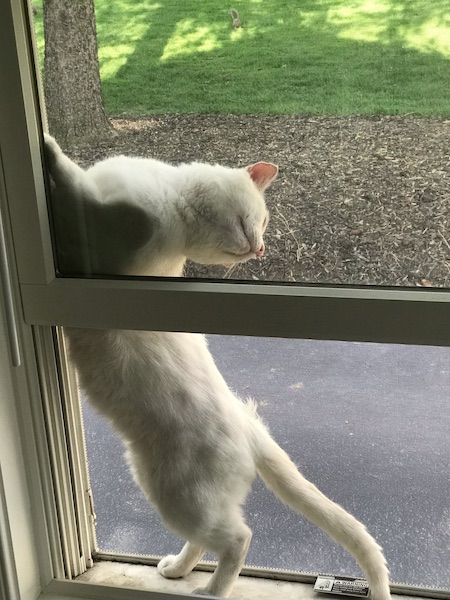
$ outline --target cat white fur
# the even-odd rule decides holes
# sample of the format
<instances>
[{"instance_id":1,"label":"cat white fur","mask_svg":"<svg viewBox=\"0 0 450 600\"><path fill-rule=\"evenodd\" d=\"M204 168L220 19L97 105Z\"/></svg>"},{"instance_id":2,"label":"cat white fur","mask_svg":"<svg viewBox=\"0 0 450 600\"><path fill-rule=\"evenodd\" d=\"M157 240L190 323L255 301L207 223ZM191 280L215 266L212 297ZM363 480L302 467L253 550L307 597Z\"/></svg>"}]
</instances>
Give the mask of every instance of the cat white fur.
<instances>
[{"instance_id":1,"label":"cat white fur","mask_svg":"<svg viewBox=\"0 0 450 600\"><path fill-rule=\"evenodd\" d=\"M257 474L282 501L317 525L351 553L366 574L374 600L389 600L388 571L380 548L361 523L325 496L299 472L286 453L276 443L258 418L253 403L244 403L232 393L216 367L203 334L77 329L67 329L71 357L78 371L80 383L92 404L109 419L126 444L129 463L136 480L168 526L188 541L179 555L162 558L157 568L164 577L175 578L189 574L207 549L218 557L218 565L206 588L195 592L227 597L245 560L252 534L243 519L241 507ZM194 163L177 167L146 159L119 157L108 159L84 172L64 155L52 137L45 137L49 169L55 185L52 198L62 270L169 276L180 276L186 258L205 263L235 263L264 253L263 234L268 220L262 192L276 176L277 168L269 163L258 163L242 170ZM86 244L95 258L91 257L79 244Z\"/></svg>"}]
</instances>

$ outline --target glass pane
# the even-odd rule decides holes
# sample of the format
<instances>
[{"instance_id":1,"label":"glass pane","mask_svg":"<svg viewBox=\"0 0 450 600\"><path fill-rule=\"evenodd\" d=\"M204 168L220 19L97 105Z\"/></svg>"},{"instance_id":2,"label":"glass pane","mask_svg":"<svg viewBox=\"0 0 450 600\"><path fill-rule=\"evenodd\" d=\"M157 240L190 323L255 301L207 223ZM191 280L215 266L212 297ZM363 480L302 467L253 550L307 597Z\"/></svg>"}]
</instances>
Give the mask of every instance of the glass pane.
<instances>
[{"instance_id":1,"label":"glass pane","mask_svg":"<svg viewBox=\"0 0 450 600\"><path fill-rule=\"evenodd\" d=\"M139 155L173 163L203 161L241 168L263 160L280 165L279 178L267 189L266 200L271 218L264 237L265 251L257 260L237 263L233 270L220 264L234 262L236 257L210 259L220 265L204 267L188 261L185 276L341 284L440 287L449 285L448 150L449 24L442 3L414 1L405 8L385 1L349 3L338 0L296 2L292 1L247 2L238 7L238 17L214 3L166 1L163 8L158 4L123 2L115 9L103 0L96 0L96 11L100 68L105 106L118 137L85 148L69 145L68 154L85 167L114 154ZM134 208L127 219L121 209L112 215L105 206L101 212L85 208L70 216L72 226L80 219L75 242L85 255L82 264L59 264L62 270L122 274L175 275L181 267L155 269L138 261L139 266L101 260L105 238L132 243L128 249L132 257L158 232L173 233L176 211L166 220L154 214L145 228L146 216ZM182 240L210 232L219 246L235 235L235 255L247 249L261 255L263 220L258 212L254 222L234 206L218 212L214 203L203 210L193 209L198 218L198 227L188 229ZM99 199L142 205L142 194L129 180L119 193L119 167L116 161L108 169ZM152 164L148 168L159 183L148 184L145 193L158 202L173 203L174 174L161 188L162 168ZM53 206L57 242L67 238L66 222ZM41 53L44 47L41 9L36 14ZM201 263L208 258L191 248L181 252ZM223 209L229 197L222 190L215 195ZM207 173L196 174L203 196ZM187 181L177 197L187 198ZM161 244L155 244L152 256L161 252Z\"/></svg>"},{"instance_id":2,"label":"glass pane","mask_svg":"<svg viewBox=\"0 0 450 600\"><path fill-rule=\"evenodd\" d=\"M415 585L449 588L449 477L450 451L448 443L450 420L447 409L450 386L450 349L444 348L218 336L208 336L210 349L229 386L243 398L252 397L258 402L258 411L279 444L284 448L306 477L365 524L384 549L393 581ZM167 530L133 481L123 457L123 447L106 423L85 402L84 417L92 487L97 518L97 537L100 550L157 555L179 552L183 542ZM245 517L254 534L246 563L253 566L344 575L360 575L359 569L351 557L317 528L282 504L258 478L245 505Z\"/></svg>"}]
</instances>

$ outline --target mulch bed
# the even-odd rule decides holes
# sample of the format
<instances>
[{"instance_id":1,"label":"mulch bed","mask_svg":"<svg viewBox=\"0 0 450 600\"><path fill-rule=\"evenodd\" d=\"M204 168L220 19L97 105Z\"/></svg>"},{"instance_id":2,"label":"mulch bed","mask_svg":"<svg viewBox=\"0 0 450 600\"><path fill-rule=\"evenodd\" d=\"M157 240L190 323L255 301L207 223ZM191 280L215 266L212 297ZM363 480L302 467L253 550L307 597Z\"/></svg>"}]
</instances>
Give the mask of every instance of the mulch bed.
<instances>
[{"instance_id":1,"label":"mulch bed","mask_svg":"<svg viewBox=\"0 0 450 600\"><path fill-rule=\"evenodd\" d=\"M271 218L265 238L267 252L262 259L237 266L230 274L224 267L205 267L188 264L186 276L227 277L239 279L340 284L450 287L450 239L449 216L450 190L450 119L397 117L239 116L194 114L141 117L118 117L111 120L118 134L112 141L93 148L73 150L69 154L84 166L117 153L147 156L174 163L197 160L241 167L262 160L278 163L280 170L279 178L265 194Z\"/></svg>"}]
</instances>

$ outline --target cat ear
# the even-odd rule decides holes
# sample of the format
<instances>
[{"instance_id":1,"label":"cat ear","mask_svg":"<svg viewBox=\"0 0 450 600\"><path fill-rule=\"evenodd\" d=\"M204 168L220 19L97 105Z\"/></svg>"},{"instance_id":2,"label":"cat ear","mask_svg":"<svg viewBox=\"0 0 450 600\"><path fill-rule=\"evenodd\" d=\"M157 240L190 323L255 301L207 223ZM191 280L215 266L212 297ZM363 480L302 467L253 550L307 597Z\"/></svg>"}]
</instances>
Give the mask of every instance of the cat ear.
<instances>
[{"instance_id":1,"label":"cat ear","mask_svg":"<svg viewBox=\"0 0 450 600\"><path fill-rule=\"evenodd\" d=\"M261 191L264 191L272 182L276 177L278 173L278 167L271 163L262 162L258 162L245 168L250 175L257 188Z\"/></svg>"}]
</instances>

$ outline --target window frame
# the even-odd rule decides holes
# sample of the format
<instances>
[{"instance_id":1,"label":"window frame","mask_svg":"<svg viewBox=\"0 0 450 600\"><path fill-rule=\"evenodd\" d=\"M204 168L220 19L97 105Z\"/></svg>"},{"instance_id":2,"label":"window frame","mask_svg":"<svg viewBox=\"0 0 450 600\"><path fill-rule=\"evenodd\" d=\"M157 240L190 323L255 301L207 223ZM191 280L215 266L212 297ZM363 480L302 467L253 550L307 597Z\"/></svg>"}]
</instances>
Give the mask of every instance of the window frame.
<instances>
[{"instance_id":1,"label":"window frame","mask_svg":"<svg viewBox=\"0 0 450 600\"><path fill-rule=\"evenodd\" d=\"M39 107L43 105L35 64L33 39L29 28L28 13L20 3L9 0L3 5L2 25L8 35L2 36L1 73L7 78L0 85L9 92L0 98L1 125L0 134L9 143L2 146L6 192L10 198L20 198L20 202L11 202L8 207L21 292L23 316L27 324L87 327L186 331L349 341L444 345L450 345L450 331L442 326L450 315L450 290L443 289L334 286L311 284L220 282L140 278L81 279L57 277L54 264L46 197L47 184L44 170L41 112ZM8 16L8 3L13 10Z\"/></svg>"},{"instance_id":2,"label":"window frame","mask_svg":"<svg viewBox=\"0 0 450 600\"><path fill-rule=\"evenodd\" d=\"M36 71L34 42L30 30L30 10L26 1L6 0L0 4L0 89L9 91L0 95L0 196L1 226L3 235L0 346L4 351L0 364L5 374L1 384L3 430L8 432L0 446L0 529L3 541L0 547L0 588L7 598L36 598L41 590L57 596L101 597L106 593L101 586L77 586L76 582L60 581L65 575L61 553L61 524L58 518L55 468L50 450L48 414L45 410L45 394L61 394L61 371L54 343L55 326L143 329L393 343L450 345L450 328L443 327L450 317L450 290L308 285L238 283L139 278L93 279L59 278L55 272L46 199L47 186L42 147L42 97ZM117 589L112 595L120 599L125 594ZM146 597L159 598L161 594L145 592ZM64 454L62 446L54 452Z\"/></svg>"}]
</instances>

